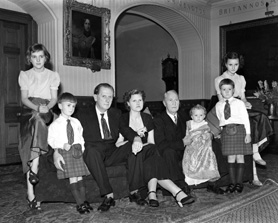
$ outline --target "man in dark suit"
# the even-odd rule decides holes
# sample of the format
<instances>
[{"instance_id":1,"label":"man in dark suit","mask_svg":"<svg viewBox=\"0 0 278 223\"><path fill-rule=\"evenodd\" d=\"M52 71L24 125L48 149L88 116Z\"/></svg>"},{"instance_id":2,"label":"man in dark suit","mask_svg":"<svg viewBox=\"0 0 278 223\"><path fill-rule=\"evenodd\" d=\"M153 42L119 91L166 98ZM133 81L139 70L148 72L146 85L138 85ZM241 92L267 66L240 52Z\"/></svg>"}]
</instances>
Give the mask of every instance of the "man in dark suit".
<instances>
[{"instance_id":1,"label":"man in dark suit","mask_svg":"<svg viewBox=\"0 0 278 223\"><path fill-rule=\"evenodd\" d=\"M95 107L90 113L86 112L77 112L75 117L79 119L83 127L83 135L85 142L85 151L83 155L84 160L90 172L95 179L99 187L101 195L105 197L102 203L98 208L99 211L107 211L110 207L115 205L114 194L107 175L106 166L111 166L118 163L126 162L131 154L131 144L128 142L117 142L119 135L119 125L121 114L120 110L111 107L114 94L114 90L112 86L106 83L102 83L95 87L94 93ZM135 202L140 205L144 205L146 201L142 199L138 191L133 191L135 192L129 195L130 201ZM62 164L60 164L65 162L56 150L54 156L54 163L57 169L62 169ZM130 182L130 188L136 188L135 182ZM136 173L134 169L134 173L129 171L129 176L133 176Z\"/></svg>"},{"instance_id":2,"label":"man in dark suit","mask_svg":"<svg viewBox=\"0 0 278 223\"><path fill-rule=\"evenodd\" d=\"M186 121L190 119L189 115L184 112L179 111L180 101L177 92L173 90L165 92L163 103L167 110L165 111L155 118L155 129L154 133L155 141L160 153L164 158L167 163L170 173L174 182L181 187L187 187L184 175L182 171L181 163L186 146L190 144L192 140L185 136L186 132ZM227 171L221 149L217 143L213 142L213 149L216 155L219 170L221 175L226 175ZM207 185L207 190L218 194L224 194L224 190L217 186L217 183L211 183Z\"/></svg>"}]
</instances>

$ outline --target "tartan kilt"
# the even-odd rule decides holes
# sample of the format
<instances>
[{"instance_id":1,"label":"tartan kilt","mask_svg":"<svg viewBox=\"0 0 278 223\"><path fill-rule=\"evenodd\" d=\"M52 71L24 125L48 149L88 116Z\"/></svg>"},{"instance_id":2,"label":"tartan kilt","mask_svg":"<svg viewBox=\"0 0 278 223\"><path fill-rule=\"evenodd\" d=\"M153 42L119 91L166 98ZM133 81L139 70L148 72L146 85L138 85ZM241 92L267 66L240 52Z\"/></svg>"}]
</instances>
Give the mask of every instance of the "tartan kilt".
<instances>
[{"instance_id":1,"label":"tartan kilt","mask_svg":"<svg viewBox=\"0 0 278 223\"><path fill-rule=\"evenodd\" d=\"M83 156L77 159L72 156L72 149L71 149L68 151L62 149L58 149L59 152L62 156L64 158L65 164L63 165L62 166L65 171L57 170L57 177L58 179L62 179L74 177L79 177L90 174L86 165L83 159Z\"/></svg>"},{"instance_id":2,"label":"tartan kilt","mask_svg":"<svg viewBox=\"0 0 278 223\"><path fill-rule=\"evenodd\" d=\"M253 153L251 143L246 144L244 141L245 139L246 133L244 125L236 125L237 131L235 135L228 135L224 128L223 128L221 133L222 153L224 156L233 155L249 155Z\"/></svg>"}]
</instances>

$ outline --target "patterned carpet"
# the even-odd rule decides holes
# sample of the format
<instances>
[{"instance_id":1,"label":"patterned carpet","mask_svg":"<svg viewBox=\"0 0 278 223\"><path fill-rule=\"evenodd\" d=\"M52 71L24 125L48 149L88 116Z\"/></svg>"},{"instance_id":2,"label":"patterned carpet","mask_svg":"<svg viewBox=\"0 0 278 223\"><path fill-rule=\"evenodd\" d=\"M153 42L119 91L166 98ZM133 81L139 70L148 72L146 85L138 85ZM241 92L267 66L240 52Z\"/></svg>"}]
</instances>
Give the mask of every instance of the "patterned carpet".
<instances>
[{"instance_id":1,"label":"patterned carpet","mask_svg":"<svg viewBox=\"0 0 278 223\"><path fill-rule=\"evenodd\" d=\"M267 161L267 168L258 168L258 173L260 178L264 183L263 187L257 187L246 183L243 193L239 195L216 195L212 193L208 193L205 189L198 189L194 190L194 195L197 199L195 203L182 208L179 208L172 197L164 197L158 192L158 197L160 204L160 208L141 207L129 202L127 198L116 201L116 206L111 208L107 213L100 213L96 211L99 204L93 204L94 209L90 214L81 215L75 211L75 204L63 203L42 203L42 211L35 211L28 208L25 198L26 194L24 179L21 173L21 165L4 166L0 167L0 222L62 222L98 222L103 223L111 222L115 223L166 222L250 222L278 222L278 187L276 182L278 182L278 166L277 161L278 155L270 154L265 154L263 158Z\"/></svg>"},{"instance_id":2,"label":"patterned carpet","mask_svg":"<svg viewBox=\"0 0 278 223\"><path fill-rule=\"evenodd\" d=\"M259 190L254 190L242 196L226 201L222 204L219 204L212 207L207 211L201 211L195 215L191 215L182 219L182 221L177 222L189 222L193 223L196 222L217 223L217 222L221 223L225 222L226 223L242 222L247 223L274 223L278 222L278 184L274 181L269 178Z\"/></svg>"}]
</instances>

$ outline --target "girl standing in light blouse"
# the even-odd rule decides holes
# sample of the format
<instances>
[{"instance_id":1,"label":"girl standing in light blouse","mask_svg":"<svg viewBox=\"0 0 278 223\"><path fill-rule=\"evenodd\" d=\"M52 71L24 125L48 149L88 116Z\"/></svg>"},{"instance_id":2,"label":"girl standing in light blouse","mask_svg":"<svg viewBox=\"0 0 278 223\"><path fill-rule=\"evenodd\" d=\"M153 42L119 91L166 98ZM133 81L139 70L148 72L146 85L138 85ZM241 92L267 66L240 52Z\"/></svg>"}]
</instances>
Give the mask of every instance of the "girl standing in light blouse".
<instances>
[{"instance_id":1,"label":"girl standing in light blouse","mask_svg":"<svg viewBox=\"0 0 278 223\"><path fill-rule=\"evenodd\" d=\"M219 101L223 99L219 88L219 84L223 79L227 78L231 79L234 83L235 84L234 93L233 97L239 98L245 103L246 107L247 108L251 108L251 104L247 101L245 94L246 81L245 80L244 76L236 74L242 63L242 60L236 52L230 52L225 55L223 62L224 64L227 69L222 75L217 77L215 80L215 90L216 90Z\"/></svg>"},{"instance_id":2,"label":"girl standing in light blouse","mask_svg":"<svg viewBox=\"0 0 278 223\"><path fill-rule=\"evenodd\" d=\"M31 209L41 209L35 197L34 187L39 181L37 174L38 172L39 156L47 152L48 150L48 146L47 139L48 129L47 125L51 123L53 116L51 109L53 108L57 101L57 94L60 83L60 78L58 73L45 68L45 64L50 61L50 55L44 45L40 44L34 44L28 48L26 54L27 64L32 66L30 70L20 72L18 81L21 89L21 99L23 106L23 113L21 118L20 133L20 142L19 151L22 162L23 169L23 173L26 174L27 182L27 198L28 204Z\"/></svg>"},{"instance_id":3,"label":"girl standing in light blouse","mask_svg":"<svg viewBox=\"0 0 278 223\"><path fill-rule=\"evenodd\" d=\"M260 112L250 110L252 106L247 100L245 95L245 91L246 83L244 76L240 75L236 73L240 67L242 67L243 62L243 58L239 56L237 52L228 52L223 59L223 63L227 70L220 76L215 79L215 88L219 101L224 100L220 92L219 84L222 80L226 78L231 79L234 83L235 87L234 88L234 92L233 97L238 98L243 101L250 114L249 117L251 125L252 131L252 137L253 159L253 184L258 186L262 186L262 184L258 179L256 167L255 162L261 165L266 165L266 163L261 157L259 153L259 148L262 144L264 149L267 144L263 144L267 142L267 138L272 132L270 123L265 115ZM259 131L259 127L260 129L264 128L264 131Z\"/></svg>"}]
</instances>

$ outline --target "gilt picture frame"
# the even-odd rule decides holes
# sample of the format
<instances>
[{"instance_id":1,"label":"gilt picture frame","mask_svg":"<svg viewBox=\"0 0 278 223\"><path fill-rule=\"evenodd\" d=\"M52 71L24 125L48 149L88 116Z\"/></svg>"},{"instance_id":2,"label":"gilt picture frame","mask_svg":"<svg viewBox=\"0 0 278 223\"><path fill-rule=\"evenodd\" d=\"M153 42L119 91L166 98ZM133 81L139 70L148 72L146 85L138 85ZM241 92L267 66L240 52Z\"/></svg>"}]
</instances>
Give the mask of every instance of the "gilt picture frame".
<instances>
[{"instance_id":1,"label":"gilt picture frame","mask_svg":"<svg viewBox=\"0 0 278 223\"><path fill-rule=\"evenodd\" d=\"M258 80L266 80L270 83L274 80L278 81L278 16L272 16L259 19L221 26L220 29L220 62L226 53L232 51L236 52L240 55L244 62L242 68L239 69L237 73L244 76L246 81L246 96L253 95L253 93L258 87ZM225 69L222 62L220 69L221 75Z\"/></svg>"},{"instance_id":2,"label":"gilt picture frame","mask_svg":"<svg viewBox=\"0 0 278 223\"><path fill-rule=\"evenodd\" d=\"M63 29L64 33L63 35L64 43L63 41L64 53L63 64L65 65L86 67L90 69L94 72L103 69L110 69L111 65L110 54L110 31L109 27L110 23L110 10L106 8L99 8L92 5L78 2L75 0L64 0L63 11L64 18Z\"/></svg>"}]
</instances>

